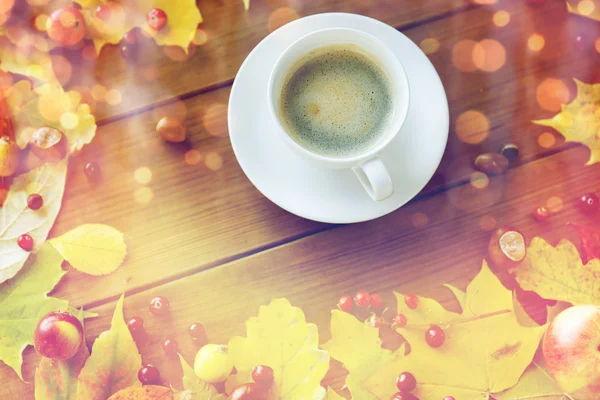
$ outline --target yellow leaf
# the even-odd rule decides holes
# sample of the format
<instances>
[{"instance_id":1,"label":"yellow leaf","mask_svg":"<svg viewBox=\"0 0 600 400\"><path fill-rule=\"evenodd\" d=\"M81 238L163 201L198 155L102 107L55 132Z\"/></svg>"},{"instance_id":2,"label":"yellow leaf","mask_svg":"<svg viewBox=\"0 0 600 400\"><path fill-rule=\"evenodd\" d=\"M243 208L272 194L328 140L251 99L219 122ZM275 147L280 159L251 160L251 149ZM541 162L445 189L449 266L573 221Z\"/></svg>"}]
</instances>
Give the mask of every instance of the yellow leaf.
<instances>
[{"instance_id":1,"label":"yellow leaf","mask_svg":"<svg viewBox=\"0 0 600 400\"><path fill-rule=\"evenodd\" d=\"M51 239L50 242L64 258L76 269L90 275L105 275L115 271L122 264L127 252L122 233L112 227L101 224L87 224L78 227L66 233L59 237Z\"/></svg>"},{"instance_id":2,"label":"yellow leaf","mask_svg":"<svg viewBox=\"0 0 600 400\"><path fill-rule=\"evenodd\" d=\"M533 399L538 398L546 400L565 400L570 399L560 389L545 369L543 363L533 362L527 369L520 379L517 385L505 391L498 393L497 397L503 400L517 400L529 398Z\"/></svg>"},{"instance_id":3,"label":"yellow leaf","mask_svg":"<svg viewBox=\"0 0 600 400\"><path fill-rule=\"evenodd\" d=\"M516 268L516 278L523 289L534 291L544 298L568 302L575 305L588 304L600 305L600 288L596 284L600 278L600 259L592 259L585 267L577 249L569 240L562 240L555 248L541 238L535 237L530 243L526 260Z\"/></svg>"},{"instance_id":4,"label":"yellow leaf","mask_svg":"<svg viewBox=\"0 0 600 400\"><path fill-rule=\"evenodd\" d=\"M136 345L124 320L123 313L123 297L122 295L116 306L109 331L102 332L93 345L91 355L87 360L78 378L76 399L81 400L104 400L120 390L133 386L141 386L136 374L141 367L141 358Z\"/></svg>"},{"instance_id":5,"label":"yellow leaf","mask_svg":"<svg viewBox=\"0 0 600 400\"><path fill-rule=\"evenodd\" d=\"M176 1L168 0L151 0L152 7L148 7L146 0L142 0L145 7L141 9L148 11L153 8L158 8L163 10L167 16L167 24L161 31L154 31L144 22L141 26L143 30L155 40L158 45L163 46L165 45L182 47L187 54L189 45L195 36L198 26L202 21L202 17L199 10L196 5L196 0L180 0Z\"/></svg>"},{"instance_id":6,"label":"yellow leaf","mask_svg":"<svg viewBox=\"0 0 600 400\"><path fill-rule=\"evenodd\" d=\"M346 384L351 394L353 399L369 400L378 398L361 386L362 382L374 373L382 366L389 363L403 353L403 349L394 353L381 347L382 342L379 337L379 330L358 320L354 315L337 310L333 310L331 321L331 333L332 339L325 343L322 347L330 353L331 357L343 363L349 374L346 380Z\"/></svg>"},{"instance_id":7,"label":"yellow leaf","mask_svg":"<svg viewBox=\"0 0 600 400\"><path fill-rule=\"evenodd\" d=\"M12 114L12 118L15 130L17 144L22 148L26 147L34 130L40 127L47 126L55 128L63 132L68 137L70 153L79 150L86 144L90 143L95 135L97 127L93 116L88 105L81 102L81 96L77 91L65 92L58 83L51 83L40 86L33 89L27 81L19 81L8 89L6 93L6 99Z\"/></svg>"},{"instance_id":8,"label":"yellow leaf","mask_svg":"<svg viewBox=\"0 0 600 400\"><path fill-rule=\"evenodd\" d=\"M514 386L533 358L546 326L526 327L520 325L515 314L511 291L506 290L484 262L481 271L468 286L462 314L446 311L431 299L419 298L419 306L414 310L407 309L403 301L399 303L398 311L407 315L408 325L398 330L409 343L411 350L409 354L383 366L366 381L366 387L380 398L389 398L396 390L395 379L401 371L410 371L419 383L413 394L422 399L436 399L451 396L463 400L486 400L489 394L499 392ZM439 325L445 331L445 342L440 348L433 348L426 343L424 332L431 325ZM398 294L399 301L404 298Z\"/></svg>"},{"instance_id":9,"label":"yellow leaf","mask_svg":"<svg viewBox=\"0 0 600 400\"><path fill-rule=\"evenodd\" d=\"M331 388L331 387L327 389L326 400L345 400L345 398L337 393Z\"/></svg>"},{"instance_id":10,"label":"yellow leaf","mask_svg":"<svg viewBox=\"0 0 600 400\"><path fill-rule=\"evenodd\" d=\"M600 84L587 84L575 79L578 91L577 96L571 103L562 106L562 111L550 119L532 121L539 125L552 127L562 134L568 142L578 142L583 144L589 148L591 152L590 157L586 165L594 164L600 160Z\"/></svg>"},{"instance_id":11,"label":"yellow leaf","mask_svg":"<svg viewBox=\"0 0 600 400\"><path fill-rule=\"evenodd\" d=\"M18 74L36 79L45 82L51 82L56 80L51 60L47 48L46 50L31 46L18 46L12 43L6 38L0 38L0 70L14 74Z\"/></svg>"},{"instance_id":12,"label":"yellow leaf","mask_svg":"<svg viewBox=\"0 0 600 400\"><path fill-rule=\"evenodd\" d=\"M213 385L207 383L198 378L193 369L180 354L179 357L183 372L183 378L182 378L184 390L182 391L175 391L175 399L180 400L225 400L226 396L218 393Z\"/></svg>"},{"instance_id":13,"label":"yellow leaf","mask_svg":"<svg viewBox=\"0 0 600 400\"><path fill-rule=\"evenodd\" d=\"M244 6L244 7L246 11L249 10L250 4L250 0L243 0Z\"/></svg>"},{"instance_id":14,"label":"yellow leaf","mask_svg":"<svg viewBox=\"0 0 600 400\"><path fill-rule=\"evenodd\" d=\"M300 308L292 307L287 299L276 299L266 306L261 306L258 317L252 317L246 322L247 338L237 337L231 339L229 343L229 352L240 377L244 377L245 381L238 377L236 384L251 382L250 376L251 370L257 365L265 365L273 368L275 381L270 392L272 399L290 400L294 399L319 400L325 396L325 390L320 384L329 367L329 355L324 351L318 349L319 334L315 324L306 323L304 314Z\"/></svg>"}]
</instances>

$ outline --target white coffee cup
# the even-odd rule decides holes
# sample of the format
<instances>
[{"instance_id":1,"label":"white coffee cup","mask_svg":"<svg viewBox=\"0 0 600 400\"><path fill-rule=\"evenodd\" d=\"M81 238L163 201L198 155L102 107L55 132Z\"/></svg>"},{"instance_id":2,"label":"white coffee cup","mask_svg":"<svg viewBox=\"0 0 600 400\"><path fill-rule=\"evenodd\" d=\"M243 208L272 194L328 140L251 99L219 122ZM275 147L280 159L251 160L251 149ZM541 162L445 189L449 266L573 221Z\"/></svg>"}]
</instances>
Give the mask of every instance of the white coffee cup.
<instances>
[{"instance_id":1,"label":"white coffee cup","mask_svg":"<svg viewBox=\"0 0 600 400\"><path fill-rule=\"evenodd\" d=\"M404 68L394 53L376 37L358 30L346 28L331 28L313 32L299 39L289 46L278 59L271 73L268 88L268 100L271 113L278 126L282 138L289 146L306 159L329 168L344 169L351 168L354 172L370 197L377 201L385 200L393 194L394 190L388 170L378 155L396 136L400 131L408 113L409 105L409 84ZM315 153L305 148L295 141L286 130L279 114L279 108L283 87L291 69L297 61L312 51L327 46L345 44L354 45L376 62L387 76L391 85L392 108L393 113L384 127L384 132L376 143L358 155L344 158L330 157Z\"/></svg>"}]
</instances>

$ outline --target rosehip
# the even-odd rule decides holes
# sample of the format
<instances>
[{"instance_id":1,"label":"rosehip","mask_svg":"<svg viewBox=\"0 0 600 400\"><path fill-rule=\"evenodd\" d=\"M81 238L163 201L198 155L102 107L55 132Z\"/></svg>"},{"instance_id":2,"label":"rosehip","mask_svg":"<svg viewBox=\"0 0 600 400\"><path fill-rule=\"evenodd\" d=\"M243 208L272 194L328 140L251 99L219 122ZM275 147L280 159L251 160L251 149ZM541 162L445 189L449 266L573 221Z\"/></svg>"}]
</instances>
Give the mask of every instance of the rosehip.
<instances>
[{"instance_id":1,"label":"rosehip","mask_svg":"<svg viewBox=\"0 0 600 400\"><path fill-rule=\"evenodd\" d=\"M411 309L416 309L418 306L419 300L417 296L413 294L408 294L404 296L404 301L407 307Z\"/></svg>"},{"instance_id":2,"label":"rosehip","mask_svg":"<svg viewBox=\"0 0 600 400\"><path fill-rule=\"evenodd\" d=\"M274 372L272 368L264 365L258 365L253 368L252 373L252 377L255 383L256 383L267 390L270 389L274 381Z\"/></svg>"},{"instance_id":3,"label":"rosehip","mask_svg":"<svg viewBox=\"0 0 600 400\"><path fill-rule=\"evenodd\" d=\"M406 326L407 322L407 317L403 314L397 314L394 318L394 324L398 327L400 328Z\"/></svg>"},{"instance_id":4,"label":"rosehip","mask_svg":"<svg viewBox=\"0 0 600 400\"><path fill-rule=\"evenodd\" d=\"M579 199L579 203L580 209L583 213L587 214L591 214L597 211L599 207L600 203L597 195L593 193L589 193L584 195Z\"/></svg>"},{"instance_id":5,"label":"rosehip","mask_svg":"<svg viewBox=\"0 0 600 400\"><path fill-rule=\"evenodd\" d=\"M178 352L178 346L176 341L172 339L168 338L165 338L163 342L162 347L164 352L166 356L172 357L176 356Z\"/></svg>"},{"instance_id":6,"label":"rosehip","mask_svg":"<svg viewBox=\"0 0 600 400\"><path fill-rule=\"evenodd\" d=\"M382 295L375 293L377 294L372 294L370 295L371 299L370 300L370 304L371 308L378 310L382 308L383 304L383 300L381 296Z\"/></svg>"},{"instance_id":7,"label":"rosehip","mask_svg":"<svg viewBox=\"0 0 600 400\"><path fill-rule=\"evenodd\" d=\"M136 316L132 318L128 321L127 325L133 337L134 336L142 332L143 330L143 326L144 322L142 318Z\"/></svg>"},{"instance_id":8,"label":"rosehip","mask_svg":"<svg viewBox=\"0 0 600 400\"><path fill-rule=\"evenodd\" d=\"M349 313L352 312L352 311L354 307L354 303L351 297L349 296L341 296L338 302L338 306L341 310Z\"/></svg>"},{"instance_id":9,"label":"rosehip","mask_svg":"<svg viewBox=\"0 0 600 400\"><path fill-rule=\"evenodd\" d=\"M161 316L166 315L169 311L170 306L169 301L165 298L161 296L157 296L151 300L149 306L149 310L153 315L157 316Z\"/></svg>"},{"instance_id":10,"label":"rosehip","mask_svg":"<svg viewBox=\"0 0 600 400\"><path fill-rule=\"evenodd\" d=\"M533 217L539 222L545 221L549 216L549 212L547 208L545 207L537 207L533 212Z\"/></svg>"},{"instance_id":11,"label":"rosehip","mask_svg":"<svg viewBox=\"0 0 600 400\"><path fill-rule=\"evenodd\" d=\"M416 380L414 376L409 372L402 372L398 377L396 381L396 385L399 390L402 391L410 392L416 388Z\"/></svg>"},{"instance_id":12,"label":"rosehip","mask_svg":"<svg viewBox=\"0 0 600 400\"><path fill-rule=\"evenodd\" d=\"M455 398L451 396L448 396L443 399L445 400L455 400Z\"/></svg>"},{"instance_id":13,"label":"rosehip","mask_svg":"<svg viewBox=\"0 0 600 400\"><path fill-rule=\"evenodd\" d=\"M34 242L32 237L28 234L23 234L18 237L17 242L18 246L23 250L28 252L32 250L34 246Z\"/></svg>"},{"instance_id":14,"label":"rosehip","mask_svg":"<svg viewBox=\"0 0 600 400\"><path fill-rule=\"evenodd\" d=\"M428 345L434 348L439 348L444 344L445 340L445 332L438 326L433 325L425 333L425 339Z\"/></svg>"},{"instance_id":15,"label":"rosehip","mask_svg":"<svg viewBox=\"0 0 600 400\"><path fill-rule=\"evenodd\" d=\"M138 380L144 385L154 385L160 383L160 374L159 370L155 367L151 365L146 365L141 368L138 372Z\"/></svg>"},{"instance_id":16,"label":"rosehip","mask_svg":"<svg viewBox=\"0 0 600 400\"><path fill-rule=\"evenodd\" d=\"M199 323L194 323L189 327L188 332L191 337L195 339L205 339L206 337L206 333L205 329L203 325Z\"/></svg>"},{"instance_id":17,"label":"rosehip","mask_svg":"<svg viewBox=\"0 0 600 400\"><path fill-rule=\"evenodd\" d=\"M100 181L102 176L101 171L99 165L95 162L92 161L87 163L84 168L84 172L86 176L90 182L98 182Z\"/></svg>"},{"instance_id":18,"label":"rosehip","mask_svg":"<svg viewBox=\"0 0 600 400\"><path fill-rule=\"evenodd\" d=\"M43 199L41 195L37 194L31 194L30 196L29 194L27 201L28 207L32 210L39 210L43 205Z\"/></svg>"},{"instance_id":19,"label":"rosehip","mask_svg":"<svg viewBox=\"0 0 600 400\"><path fill-rule=\"evenodd\" d=\"M368 307L370 304L371 299L369 293L365 291L361 291L357 292L354 299L356 303L359 307Z\"/></svg>"},{"instance_id":20,"label":"rosehip","mask_svg":"<svg viewBox=\"0 0 600 400\"><path fill-rule=\"evenodd\" d=\"M417 397L409 393L401 391L394 394L390 399L391 400L419 400Z\"/></svg>"},{"instance_id":21,"label":"rosehip","mask_svg":"<svg viewBox=\"0 0 600 400\"><path fill-rule=\"evenodd\" d=\"M201 380L211 383L223 382L230 374L233 368L233 361L228 353L228 349L226 345L207 344L200 349L196 355L194 363L194 370L196 374Z\"/></svg>"},{"instance_id":22,"label":"rosehip","mask_svg":"<svg viewBox=\"0 0 600 400\"><path fill-rule=\"evenodd\" d=\"M73 316L65 312L51 312L42 318L39 322L34 333L34 345L37 352L43 356L51 359L66 360L72 358L77 353L83 342L83 329L80 321Z\"/></svg>"},{"instance_id":23,"label":"rosehip","mask_svg":"<svg viewBox=\"0 0 600 400\"><path fill-rule=\"evenodd\" d=\"M49 37L60 45L63 46L72 46L82 41L86 33L86 26L84 17L78 9L69 7L68 7L58 9L51 14L50 19L50 25L47 31Z\"/></svg>"},{"instance_id":24,"label":"rosehip","mask_svg":"<svg viewBox=\"0 0 600 400\"><path fill-rule=\"evenodd\" d=\"M155 8L150 10L147 16L147 20L148 26L152 29L156 31L163 29L167 22L167 14L161 9Z\"/></svg>"}]
</instances>

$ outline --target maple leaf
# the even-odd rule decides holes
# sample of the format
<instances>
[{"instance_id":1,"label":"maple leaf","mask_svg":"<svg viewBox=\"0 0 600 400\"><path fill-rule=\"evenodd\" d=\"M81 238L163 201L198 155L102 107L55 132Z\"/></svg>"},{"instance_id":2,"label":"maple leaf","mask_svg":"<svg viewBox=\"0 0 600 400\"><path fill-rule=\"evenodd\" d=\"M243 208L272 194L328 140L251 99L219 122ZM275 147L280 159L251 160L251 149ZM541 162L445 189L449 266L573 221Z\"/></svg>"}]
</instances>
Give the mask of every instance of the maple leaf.
<instances>
[{"instance_id":1,"label":"maple leaf","mask_svg":"<svg viewBox=\"0 0 600 400\"><path fill-rule=\"evenodd\" d=\"M238 373L229 378L226 387L231 388L251 381L251 371L257 365L265 365L274 369L274 382L270 392L272 399L322 399L325 395L325 390L320 384L329 367L329 355L324 351L318 349L319 336L317 326L306 322L304 314L300 308L292 307L287 299L275 299L269 305L261 306L258 317L252 317L246 323L247 337L234 337L229 342L229 352Z\"/></svg>"},{"instance_id":2,"label":"maple leaf","mask_svg":"<svg viewBox=\"0 0 600 400\"><path fill-rule=\"evenodd\" d=\"M95 136L97 125L88 105L81 102L81 95L76 91L65 92L59 83L49 83L33 88L28 81L19 81L6 90L6 99L12 114L12 118L15 129L16 142L21 148L25 148L35 130L44 126L53 127L63 132L68 138L70 152L80 150L85 144L89 144Z\"/></svg>"},{"instance_id":3,"label":"maple leaf","mask_svg":"<svg viewBox=\"0 0 600 400\"><path fill-rule=\"evenodd\" d=\"M13 369L21 379L22 351L29 345L33 345L34 332L40 318L51 311L62 310L68 310L68 301L47 296L66 273L61 267L63 259L53 247L47 244L41 247L37 254L32 254L20 273L0 287L0 360Z\"/></svg>"},{"instance_id":4,"label":"maple leaf","mask_svg":"<svg viewBox=\"0 0 600 400\"><path fill-rule=\"evenodd\" d=\"M568 225L575 227L574 228L578 231L581 239L582 251L582 258L585 264L586 263L595 258L600 260L600 231L596 229L590 228L582 225L572 223Z\"/></svg>"},{"instance_id":5,"label":"maple leaf","mask_svg":"<svg viewBox=\"0 0 600 400\"><path fill-rule=\"evenodd\" d=\"M411 371L418 383L412 394L422 399L443 398L448 395L463 400L486 400L490 394L505 390L515 385L533 358L546 326L526 327L520 325L515 314L512 292L505 288L484 262L480 272L469 285L463 299L464 305L462 314L449 312L432 299L419 297L419 306L413 310L405 308L402 295L397 294L399 302L398 310L407 316L408 326L398 329L410 345L411 353L383 366L365 382L365 386L380 398L388 398L396 391L395 380L400 371ZM423 333L430 325L437 325L444 329L446 340L441 348L433 348L427 344Z\"/></svg>"},{"instance_id":6,"label":"maple leaf","mask_svg":"<svg viewBox=\"0 0 600 400\"><path fill-rule=\"evenodd\" d=\"M51 59L48 52L48 48L41 48L30 46L16 45L10 42L8 38L0 38L0 70L11 73L33 78L45 82L51 82L56 80Z\"/></svg>"},{"instance_id":7,"label":"maple leaf","mask_svg":"<svg viewBox=\"0 0 600 400\"><path fill-rule=\"evenodd\" d=\"M73 358L66 360L52 360L43 356L35 373L35 400L53 400L57 399L64 400L76 400L77 378L86 361L90 354L84 341L77 353ZM80 310L78 317L83 326L84 313Z\"/></svg>"},{"instance_id":8,"label":"maple leaf","mask_svg":"<svg viewBox=\"0 0 600 400\"><path fill-rule=\"evenodd\" d=\"M595 284L600 278L600 259L592 259L588 264L584 265L576 248L569 240L562 240L555 248L540 237L534 237L528 248L526 260L514 270L518 282L523 289L534 291L544 298L568 302L574 305L591 304L600 305L600 288Z\"/></svg>"},{"instance_id":9,"label":"maple leaf","mask_svg":"<svg viewBox=\"0 0 600 400\"><path fill-rule=\"evenodd\" d=\"M379 336L379 330L358 320L354 315L338 310L333 310L331 321L331 339L322 346L335 359L343 363L349 374L346 379L346 385L354 399L369 400L374 400L378 398L361 386L362 382L374 373L382 366L387 364L404 353L401 351L392 352L381 347L382 342Z\"/></svg>"},{"instance_id":10,"label":"maple leaf","mask_svg":"<svg viewBox=\"0 0 600 400\"><path fill-rule=\"evenodd\" d=\"M590 158L585 165L590 165L599 161L600 157L600 84L587 84L575 79L577 87L577 96L571 103L562 106L562 111L550 119L532 121L537 124L554 128L564 136L567 142L578 142L583 144L590 149Z\"/></svg>"},{"instance_id":11,"label":"maple leaf","mask_svg":"<svg viewBox=\"0 0 600 400\"><path fill-rule=\"evenodd\" d=\"M138 370L142 367L141 357L123 316L123 297L122 295L116 306L112 320L110 330L101 333L94 343L92 349L92 354L87 360L78 378L77 395L77 400L104 400L120 390L132 386L140 386L137 376Z\"/></svg>"},{"instance_id":12,"label":"maple leaf","mask_svg":"<svg viewBox=\"0 0 600 400\"><path fill-rule=\"evenodd\" d=\"M37 249L43 244L59 212L64 191L68 161L64 160L59 163L53 164L48 163L36 169L15 178L9 190L4 204L0 209L0 283L12 278L22 268L30 254L19 247L16 239L22 234L27 233L32 237ZM27 205L27 197L33 193L39 193L44 198L44 207L36 211L29 209Z\"/></svg>"},{"instance_id":13,"label":"maple leaf","mask_svg":"<svg viewBox=\"0 0 600 400\"><path fill-rule=\"evenodd\" d=\"M146 385L142 387L131 387L125 388L114 394L106 400L174 400L173 392L168 388L162 386L150 385Z\"/></svg>"},{"instance_id":14,"label":"maple leaf","mask_svg":"<svg viewBox=\"0 0 600 400\"><path fill-rule=\"evenodd\" d=\"M86 224L78 227L60 236L49 241L65 259L76 269L87 274L96 276L108 274L115 271L122 263L127 253L122 233L114 228L107 225L99 224Z\"/></svg>"},{"instance_id":15,"label":"maple leaf","mask_svg":"<svg viewBox=\"0 0 600 400\"><path fill-rule=\"evenodd\" d=\"M192 368L181 355L179 355L180 361L183 371L183 378L182 378L184 390L182 391L175 391L175 399L180 400L225 400L226 396L219 394L213 386L197 377L197 376Z\"/></svg>"},{"instance_id":16,"label":"maple leaf","mask_svg":"<svg viewBox=\"0 0 600 400\"><path fill-rule=\"evenodd\" d=\"M195 0L134 0L117 4L113 3L110 16L107 20L102 20L97 17L95 10L100 5L107 2L103 0L74 0L83 7L82 12L86 20L88 37L92 38L98 54L105 44L116 44L122 39L123 35L135 27L140 27L148 36L153 37L158 45L164 45L179 46L187 52L188 48L196 33L198 25L203 21ZM146 16L154 7L163 10L167 16L167 22L164 28L159 31L151 30L146 21Z\"/></svg>"}]
</instances>

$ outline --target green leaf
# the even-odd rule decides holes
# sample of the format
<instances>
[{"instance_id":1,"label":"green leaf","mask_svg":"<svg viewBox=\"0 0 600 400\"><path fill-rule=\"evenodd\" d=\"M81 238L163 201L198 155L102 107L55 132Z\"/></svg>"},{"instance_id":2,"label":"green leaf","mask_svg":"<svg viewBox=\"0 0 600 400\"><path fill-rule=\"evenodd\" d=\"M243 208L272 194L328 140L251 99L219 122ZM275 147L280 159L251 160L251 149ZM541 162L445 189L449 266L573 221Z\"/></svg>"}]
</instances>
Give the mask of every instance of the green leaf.
<instances>
[{"instance_id":1,"label":"green leaf","mask_svg":"<svg viewBox=\"0 0 600 400\"><path fill-rule=\"evenodd\" d=\"M180 400L225 400L226 396L218 393L214 387L208 383L203 381L197 377L194 371L181 355L179 355L180 360L183 371L183 383L184 391L175 391L175 399Z\"/></svg>"},{"instance_id":2,"label":"green leaf","mask_svg":"<svg viewBox=\"0 0 600 400\"><path fill-rule=\"evenodd\" d=\"M33 345L34 332L40 318L51 311L62 310L67 310L67 301L47 296L61 279L66 272L62 270L61 266L63 259L53 247L47 244L42 247L38 253L31 256L24 267L18 275L0 286L0 360L13 369L21 379L22 351L29 345Z\"/></svg>"},{"instance_id":3,"label":"green leaf","mask_svg":"<svg viewBox=\"0 0 600 400\"><path fill-rule=\"evenodd\" d=\"M86 361L90 354L84 340L77 354L72 358L68 360L53 360L43 357L35 373L35 400L76 400L77 378ZM80 310L78 317L83 325L83 311Z\"/></svg>"},{"instance_id":4,"label":"green leaf","mask_svg":"<svg viewBox=\"0 0 600 400\"><path fill-rule=\"evenodd\" d=\"M53 164L48 163L16 178L10 187L6 201L0 209L0 283L15 276L25 263L30 254L19 247L16 238L25 233L32 236L37 250L42 246L59 212L64 191L68 161L64 160L59 163ZM44 206L39 210L35 211L28 208L27 199L31 193L39 193L44 198Z\"/></svg>"},{"instance_id":5,"label":"green leaf","mask_svg":"<svg viewBox=\"0 0 600 400\"><path fill-rule=\"evenodd\" d=\"M136 345L125 323L123 315L123 297L122 295L116 306L112 320L110 330L101 333L94 343L91 355L86 362L78 378L77 395L77 400L104 400L120 390L132 386L140 386L137 374L142 365L141 358Z\"/></svg>"},{"instance_id":6,"label":"green leaf","mask_svg":"<svg viewBox=\"0 0 600 400\"><path fill-rule=\"evenodd\" d=\"M126 246L121 232L110 226L101 224L86 224L78 227L60 236L49 241L65 259L76 269L90 275L105 275L115 271L122 263L127 253Z\"/></svg>"}]
</instances>

